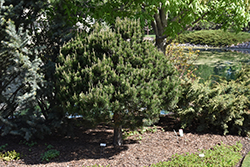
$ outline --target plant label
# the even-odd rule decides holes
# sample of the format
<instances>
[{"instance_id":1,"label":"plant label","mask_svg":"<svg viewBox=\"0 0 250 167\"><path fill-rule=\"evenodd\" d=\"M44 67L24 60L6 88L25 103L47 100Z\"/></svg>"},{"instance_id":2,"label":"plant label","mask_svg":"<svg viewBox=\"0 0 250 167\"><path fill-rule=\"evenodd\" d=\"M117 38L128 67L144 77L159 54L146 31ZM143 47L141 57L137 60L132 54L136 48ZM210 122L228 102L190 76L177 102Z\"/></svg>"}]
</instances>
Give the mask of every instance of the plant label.
<instances>
[{"instance_id":1,"label":"plant label","mask_svg":"<svg viewBox=\"0 0 250 167\"><path fill-rule=\"evenodd\" d=\"M100 143L101 148L102 147L106 147L106 143Z\"/></svg>"},{"instance_id":2,"label":"plant label","mask_svg":"<svg viewBox=\"0 0 250 167\"><path fill-rule=\"evenodd\" d=\"M183 129L179 129L179 133L180 137L183 137Z\"/></svg>"}]
</instances>

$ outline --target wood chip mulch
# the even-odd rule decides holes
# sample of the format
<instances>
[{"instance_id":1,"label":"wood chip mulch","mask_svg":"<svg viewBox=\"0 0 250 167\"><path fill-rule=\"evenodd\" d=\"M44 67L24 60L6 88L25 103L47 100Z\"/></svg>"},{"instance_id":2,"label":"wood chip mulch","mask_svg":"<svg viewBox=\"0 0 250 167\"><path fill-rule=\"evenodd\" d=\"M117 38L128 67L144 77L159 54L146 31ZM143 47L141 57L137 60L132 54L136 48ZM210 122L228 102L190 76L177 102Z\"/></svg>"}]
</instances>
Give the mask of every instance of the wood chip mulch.
<instances>
[{"instance_id":1,"label":"wood chip mulch","mask_svg":"<svg viewBox=\"0 0 250 167\"><path fill-rule=\"evenodd\" d=\"M178 134L178 122L168 115L160 119L160 123L156 126L157 131L153 133L149 132L141 135L136 135L129 137L124 141L124 145L120 147L113 147L112 144L113 131L109 126L101 125L94 129L84 129L81 127L77 127L74 129L75 133L75 137L56 136L48 137L43 140L37 140L37 145L30 147L24 144L19 144L20 139L19 137L7 136L0 138L0 146L8 143L6 150L14 150L22 154L21 160L12 161L8 162L0 160L0 166L17 167L25 167L29 166L40 167L77 167L97 165L116 167L150 166L161 161L167 161L176 153L180 154L188 152L193 153L197 152L201 149L209 149L216 145L220 145L222 143L228 145L233 145L240 141L243 145L242 156L244 157L250 150L250 141L248 137L244 137L233 135L228 135L224 136L219 134L209 133L200 134L184 129L184 137L177 136L173 130L174 129ZM46 150L49 144L53 146L56 150L60 151L60 156L48 162L41 162L41 156ZM102 148L100 147L100 143L107 143L106 147ZM240 166L240 163L236 166ZM163 127L165 131L162 130Z\"/></svg>"}]
</instances>

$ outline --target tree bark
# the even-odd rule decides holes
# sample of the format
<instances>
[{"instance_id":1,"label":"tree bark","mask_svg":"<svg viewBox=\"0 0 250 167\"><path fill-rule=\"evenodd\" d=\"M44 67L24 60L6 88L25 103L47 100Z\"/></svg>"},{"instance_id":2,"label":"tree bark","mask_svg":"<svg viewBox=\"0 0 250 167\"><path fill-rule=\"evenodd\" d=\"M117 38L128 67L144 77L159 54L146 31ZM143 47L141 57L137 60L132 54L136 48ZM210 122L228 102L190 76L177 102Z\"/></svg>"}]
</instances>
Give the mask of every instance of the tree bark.
<instances>
[{"instance_id":1,"label":"tree bark","mask_svg":"<svg viewBox=\"0 0 250 167\"><path fill-rule=\"evenodd\" d=\"M151 22L151 24L155 33L156 37L156 41L155 46L161 51L165 54L166 48L166 43L165 38L166 40L166 35L164 35L164 31L167 26L167 24L168 14L167 14L165 9L161 7L162 8L158 9L158 14L157 12L154 16L154 21Z\"/></svg>"},{"instance_id":2,"label":"tree bark","mask_svg":"<svg viewBox=\"0 0 250 167\"><path fill-rule=\"evenodd\" d=\"M121 146L123 143L122 132L122 128L121 121L120 117L118 113L114 113L113 119L114 117L114 129L113 144L115 146Z\"/></svg>"},{"instance_id":3,"label":"tree bark","mask_svg":"<svg viewBox=\"0 0 250 167\"><path fill-rule=\"evenodd\" d=\"M114 132L113 145L116 146L121 146L123 144L122 131L122 127L120 124L118 127L114 127Z\"/></svg>"}]
</instances>

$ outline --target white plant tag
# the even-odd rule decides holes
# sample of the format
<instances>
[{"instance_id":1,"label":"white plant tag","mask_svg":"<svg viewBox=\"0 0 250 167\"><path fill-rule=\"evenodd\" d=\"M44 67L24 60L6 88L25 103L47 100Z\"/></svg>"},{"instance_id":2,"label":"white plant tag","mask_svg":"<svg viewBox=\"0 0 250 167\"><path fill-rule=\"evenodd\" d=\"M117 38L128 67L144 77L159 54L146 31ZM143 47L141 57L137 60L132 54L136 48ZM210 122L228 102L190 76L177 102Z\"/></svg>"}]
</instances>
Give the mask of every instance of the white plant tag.
<instances>
[{"instance_id":1,"label":"white plant tag","mask_svg":"<svg viewBox=\"0 0 250 167\"><path fill-rule=\"evenodd\" d=\"M179 129L179 133L180 137L183 137L183 129Z\"/></svg>"},{"instance_id":2,"label":"white plant tag","mask_svg":"<svg viewBox=\"0 0 250 167\"><path fill-rule=\"evenodd\" d=\"M106 147L106 143L100 143L101 148L102 147Z\"/></svg>"}]
</instances>

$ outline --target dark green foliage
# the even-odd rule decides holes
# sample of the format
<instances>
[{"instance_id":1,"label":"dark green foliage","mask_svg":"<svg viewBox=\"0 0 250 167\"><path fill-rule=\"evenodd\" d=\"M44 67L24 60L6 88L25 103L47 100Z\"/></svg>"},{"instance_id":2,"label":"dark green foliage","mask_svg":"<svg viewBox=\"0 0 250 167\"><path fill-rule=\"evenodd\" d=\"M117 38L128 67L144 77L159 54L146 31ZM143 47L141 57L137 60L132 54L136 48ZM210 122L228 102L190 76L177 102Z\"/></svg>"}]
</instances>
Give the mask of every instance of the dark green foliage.
<instances>
[{"instance_id":1,"label":"dark green foliage","mask_svg":"<svg viewBox=\"0 0 250 167\"><path fill-rule=\"evenodd\" d=\"M51 149L45 152L41 155L41 161L45 161L49 162L50 160L55 158L59 156L60 155L60 151L53 149Z\"/></svg>"},{"instance_id":2,"label":"dark green foliage","mask_svg":"<svg viewBox=\"0 0 250 167\"><path fill-rule=\"evenodd\" d=\"M177 101L178 97L179 82L178 75L174 67L166 57L154 47L151 43L143 41L142 31L138 22L127 19L123 20L117 19L112 31L110 28L103 29L98 23L91 34L87 37L81 34L61 48L60 63L58 63L56 71L58 80L57 85L59 89L58 98L62 105L65 113L75 114L76 113L83 115L84 119L97 123L101 121L110 122L113 118L115 126L123 126L133 128L143 125L143 119L157 120L161 109L170 109L174 107Z\"/></svg>"},{"instance_id":3,"label":"dark green foliage","mask_svg":"<svg viewBox=\"0 0 250 167\"><path fill-rule=\"evenodd\" d=\"M183 128L187 127L192 126L196 127L199 132L210 130L211 131L216 130L224 134L231 133L246 135L249 131L249 100L250 96L249 85L249 70L245 69L240 72L236 80L227 81L223 79L218 82L214 83L210 81L200 84L198 80L194 81L183 81L183 95L179 103L180 108L176 111L177 115L181 118Z\"/></svg>"},{"instance_id":4,"label":"dark green foliage","mask_svg":"<svg viewBox=\"0 0 250 167\"><path fill-rule=\"evenodd\" d=\"M28 30L30 33L35 30L36 27L35 26L37 19L43 14L42 9L44 9L47 4L48 1L46 0L24 0L20 1L10 0L4 0L4 6L12 6L10 11L4 11L7 20L10 19L15 22L16 28L23 27L23 29Z\"/></svg>"},{"instance_id":5,"label":"dark green foliage","mask_svg":"<svg viewBox=\"0 0 250 167\"><path fill-rule=\"evenodd\" d=\"M241 43L249 40L250 38L250 34L245 32L236 33L224 31L222 30L202 30L200 31L196 31L183 34L179 35L177 39L175 40L179 43L188 43L205 45L212 46L219 46L217 47L225 46L229 46L233 44Z\"/></svg>"}]
</instances>

